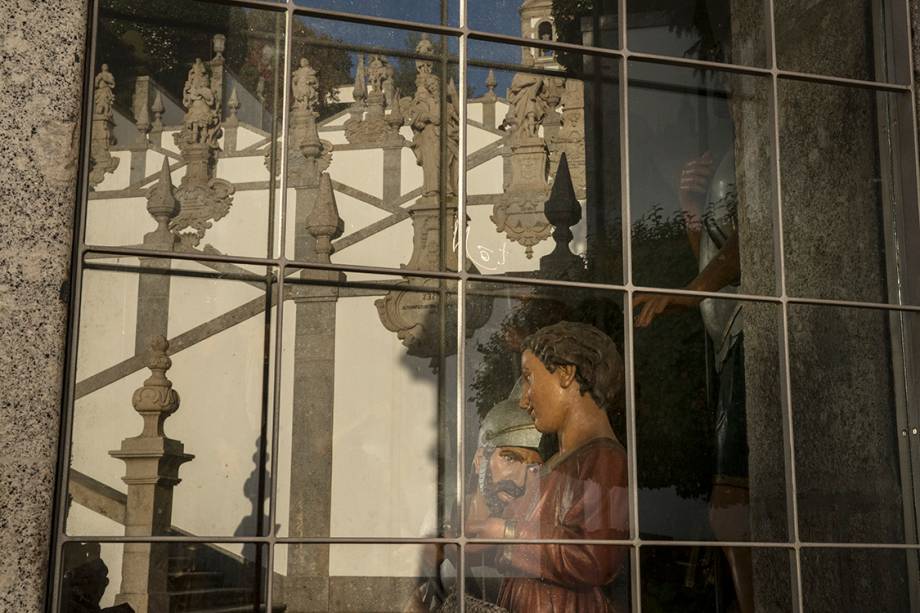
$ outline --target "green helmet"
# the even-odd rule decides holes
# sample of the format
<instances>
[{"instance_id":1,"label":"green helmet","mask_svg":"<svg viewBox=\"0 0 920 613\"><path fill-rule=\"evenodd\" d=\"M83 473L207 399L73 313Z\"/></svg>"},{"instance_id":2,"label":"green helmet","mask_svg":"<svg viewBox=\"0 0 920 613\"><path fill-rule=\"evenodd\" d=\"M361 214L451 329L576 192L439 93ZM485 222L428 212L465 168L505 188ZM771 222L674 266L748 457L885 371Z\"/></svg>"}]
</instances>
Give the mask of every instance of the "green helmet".
<instances>
[{"instance_id":1,"label":"green helmet","mask_svg":"<svg viewBox=\"0 0 920 613\"><path fill-rule=\"evenodd\" d=\"M535 427L532 419L528 413L519 408L519 401L521 394L520 378L508 398L494 405L485 416L480 425L479 445L484 448L515 447L538 449L542 435Z\"/></svg>"}]
</instances>

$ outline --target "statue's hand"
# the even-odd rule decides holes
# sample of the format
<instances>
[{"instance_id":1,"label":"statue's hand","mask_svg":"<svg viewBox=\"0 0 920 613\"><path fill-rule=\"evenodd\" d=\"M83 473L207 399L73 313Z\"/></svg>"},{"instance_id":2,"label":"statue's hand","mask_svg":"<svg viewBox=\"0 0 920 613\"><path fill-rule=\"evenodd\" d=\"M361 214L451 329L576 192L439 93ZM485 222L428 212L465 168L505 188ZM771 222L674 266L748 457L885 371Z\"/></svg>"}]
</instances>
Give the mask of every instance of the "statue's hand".
<instances>
[{"instance_id":1,"label":"statue's hand","mask_svg":"<svg viewBox=\"0 0 920 613\"><path fill-rule=\"evenodd\" d=\"M636 294L633 300L633 308L642 307L639 313L635 318L635 326L641 328L648 327L658 315L670 311L683 310L697 306L703 299L698 296L663 294L646 294Z\"/></svg>"},{"instance_id":2,"label":"statue's hand","mask_svg":"<svg viewBox=\"0 0 920 613\"><path fill-rule=\"evenodd\" d=\"M700 223L701 209L709 189L710 183L715 170L713 156L708 151L702 155L687 162L682 169L679 181L679 202L682 210L687 218L688 223Z\"/></svg>"}]
</instances>

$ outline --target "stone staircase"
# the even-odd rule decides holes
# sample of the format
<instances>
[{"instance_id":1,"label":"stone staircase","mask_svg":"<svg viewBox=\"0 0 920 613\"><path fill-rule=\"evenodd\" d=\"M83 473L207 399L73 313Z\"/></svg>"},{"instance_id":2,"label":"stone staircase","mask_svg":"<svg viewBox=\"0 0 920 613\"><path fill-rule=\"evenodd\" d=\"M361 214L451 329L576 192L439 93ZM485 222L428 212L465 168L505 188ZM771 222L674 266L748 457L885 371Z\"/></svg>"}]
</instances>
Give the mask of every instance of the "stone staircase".
<instances>
[{"instance_id":1,"label":"stone staircase","mask_svg":"<svg viewBox=\"0 0 920 613\"><path fill-rule=\"evenodd\" d=\"M168 584L170 593L170 613L240 613L266 610L263 591L256 582L256 566L251 562L228 556L226 552L214 546L196 543L174 543L170 551ZM285 605L277 604L272 607L272 613L283 613L286 609Z\"/></svg>"},{"instance_id":2,"label":"stone staircase","mask_svg":"<svg viewBox=\"0 0 920 613\"><path fill-rule=\"evenodd\" d=\"M252 561L212 544L173 542L170 546L168 560L168 586L170 597L170 613L240 613L266 610L264 588L257 581L257 565ZM127 496L78 471L70 469L70 492L74 503L79 504L119 523L124 523ZM167 531L168 536L193 536L174 526ZM272 613L283 613L287 607L282 604L273 604ZM118 581L116 576L108 579Z\"/></svg>"}]
</instances>

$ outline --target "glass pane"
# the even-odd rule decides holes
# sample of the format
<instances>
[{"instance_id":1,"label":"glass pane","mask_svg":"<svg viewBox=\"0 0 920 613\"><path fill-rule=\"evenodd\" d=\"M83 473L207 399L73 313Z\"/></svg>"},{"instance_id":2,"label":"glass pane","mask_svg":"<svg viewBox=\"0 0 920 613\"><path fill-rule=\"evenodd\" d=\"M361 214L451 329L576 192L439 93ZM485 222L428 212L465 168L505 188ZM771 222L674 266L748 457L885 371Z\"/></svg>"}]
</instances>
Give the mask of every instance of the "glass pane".
<instances>
[{"instance_id":1,"label":"glass pane","mask_svg":"<svg viewBox=\"0 0 920 613\"><path fill-rule=\"evenodd\" d=\"M122 535L143 536L187 533L202 536L254 535L264 531L257 521L262 474L260 464L262 419L267 417L266 370L270 364L265 273L258 274L231 265L148 259L90 259L83 280L76 374L67 532L76 535Z\"/></svg>"},{"instance_id":2,"label":"glass pane","mask_svg":"<svg viewBox=\"0 0 920 613\"><path fill-rule=\"evenodd\" d=\"M629 50L710 61L762 66L767 64L767 32L768 4L760 0L700 0L696 1L678 0L629 0L627 20Z\"/></svg>"},{"instance_id":3,"label":"glass pane","mask_svg":"<svg viewBox=\"0 0 920 613\"><path fill-rule=\"evenodd\" d=\"M789 309L791 389L795 442L799 529L802 541L902 543L914 530L906 528L902 495L911 477L907 471L908 437L905 412L906 395L917 380L915 373L903 369L913 363L910 344L917 348L918 315L878 310L792 304Z\"/></svg>"},{"instance_id":4,"label":"glass pane","mask_svg":"<svg viewBox=\"0 0 920 613\"><path fill-rule=\"evenodd\" d=\"M481 546L467 546L468 569L465 578L467 611L493 610L483 607L483 602L500 606L502 611L567 611L590 612L630 610L630 547L605 545L575 545L531 544L527 545Z\"/></svg>"},{"instance_id":5,"label":"glass pane","mask_svg":"<svg viewBox=\"0 0 920 613\"><path fill-rule=\"evenodd\" d=\"M445 25L454 26L458 25L459 7L459 0L425 0L421 2L414 0L296 0L296 4L305 8L329 10L340 12L355 13L368 16Z\"/></svg>"},{"instance_id":6,"label":"glass pane","mask_svg":"<svg viewBox=\"0 0 920 613\"><path fill-rule=\"evenodd\" d=\"M899 302L898 286L911 278L900 281L895 259L905 235L916 236L920 229L903 198L913 199L913 189L898 184L903 172L915 173L911 154L902 153L901 140L907 136L894 129L901 116L900 105L910 105L909 97L863 89L784 80L779 82L781 169L782 175L786 281L788 294L796 296L880 302Z\"/></svg>"},{"instance_id":7,"label":"glass pane","mask_svg":"<svg viewBox=\"0 0 920 613\"><path fill-rule=\"evenodd\" d=\"M413 31L300 17L295 19L289 171L289 195L287 209L287 252L291 259L419 270L457 270L455 241L457 200L459 128L457 39Z\"/></svg>"},{"instance_id":8,"label":"glass pane","mask_svg":"<svg viewBox=\"0 0 920 613\"><path fill-rule=\"evenodd\" d=\"M284 13L219 5L208 2L166 0L154 3L135 3L127 10L122 1L106 0L100 4L90 147L91 158L85 241L89 244L177 251L193 250L259 257L270 256L279 205L271 167L279 163L273 153L281 122Z\"/></svg>"},{"instance_id":9,"label":"glass pane","mask_svg":"<svg viewBox=\"0 0 920 613\"><path fill-rule=\"evenodd\" d=\"M538 67L520 64L520 47L474 41L469 46L470 63L467 108L467 174L468 202L467 255L470 267L481 273L612 283L622 283L622 255L619 154L618 65L616 59L568 53Z\"/></svg>"},{"instance_id":10,"label":"glass pane","mask_svg":"<svg viewBox=\"0 0 920 613\"><path fill-rule=\"evenodd\" d=\"M284 536L389 537L430 537L453 533L451 516L456 505L456 311L456 282L431 279L349 275L349 281L340 283L337 274L303 271L291 275L284 316L277 529Z\"/></svg>"},{"instance_id":11,"label":"glass pane","mask_svg":"<svg viewBox=\"0 0 920 613\"><path fill-rule=\"evenodd\" d=\"M763 78L712 71L633 62L630 67L630 167L633 280L636 285L734 293L777 294L773 242L773 213L769 81Z\"/></svg>"},{"instance_id":12,"label":"glass pane","mask_svg":"<svg viewBox=\"0 0 920 613\"><path fill-rule=\"evenodd\" d=\"M608 48L618 48L618 0L467 0L468 20L471 28L539 41L552 41ZM536 65L544 61L541 56L550 55L535 47L527 50Z\"/></svg>"},{"instance_id":13,"label":"glass pane","mask_svg":"<svg viewBox=\"0 0 920 613\"><path fill-rule=\"evenodd\" d=\"M466 537L540 539L624 539L629 537L624 378L622 355L622 294L615 292L578 290L568 288L470 283L466 303L466 415L464 432L466 467Z\"/></svg>"},{"instance_id":14,"label":"glass pane","mask_svg":"<svg viewBox=\"0 0 920 613\"><path fill-rule=\"evenodd\" d=\"M399 613L458 609L438 609L451 594L456 602L457 570L460 548L450 545L399 544L358 544L286 545L280 544L275 546L274 563L273 606L290 611L319 611Z\"/></svg>"},{"instance_id":15,"label":"glass pane","mask_svg":"<svg viewBox=\"0 0 920 613\"><path fill-rule=\"evenodd\" d=\"M640 534L647 539L762 541L787 539L785 470L780 381L781 314L777 305L710 298L700 302L695 298L641 293L636 295L635 370Z\"/></svg>"},{"instance_id":16,"label":"glass pane","mask_svg":"<svg viewBox=\"0 0 920 613\"><path fill-rule=\"evenodd\" d=\"M789 0L774 0L777 63L780 69L866 80L887 81L904 81L908 79L906 48L898 49L899 45L906 45L907 16L903 14L905 6L897 1L887 0L845 0L837 2Z\"/></svg>"},{"instance_id":17,"label":"glass pane","mask_svg":"<svg viewBox=\"0 0 920 613\"><path fill-rule=\"evenodd\" d=\"M63 545L63 573L61 579L61 613L78 613L101 610L112 613L126 613L130 611L192 612L209 610L230 611L264 610L264 571L267 549L254 544L169 542L165 543L92 543L68 542Z\"/></svg>"},{"instance_id":18,"label":"glass pane","mask_svg":"<svg viewBox=\"0 0 920 613\"><path fill-rule=\"evenodd\" d=\"M766 611L778 613L795 610L793 604L792 577L794 573L794 554L791 550L741 547L726 548L710 547L643 546L640 551L642 611L677 611L689 613L708 613L714 611Z\"/></svg>"},{"instance_id":19,"label":"glass pane","mask_svg":"<svg viewBox=\"0 0 920 613\"><path fill-rule=\"evenodd\" d=\"M805 610L817 613L828 613L845 610L854 611L909 611L915 608L918 555L917 550L875 549L818 549L806 548L801 550L802 593Z\"/></svg>"}]
</instances>

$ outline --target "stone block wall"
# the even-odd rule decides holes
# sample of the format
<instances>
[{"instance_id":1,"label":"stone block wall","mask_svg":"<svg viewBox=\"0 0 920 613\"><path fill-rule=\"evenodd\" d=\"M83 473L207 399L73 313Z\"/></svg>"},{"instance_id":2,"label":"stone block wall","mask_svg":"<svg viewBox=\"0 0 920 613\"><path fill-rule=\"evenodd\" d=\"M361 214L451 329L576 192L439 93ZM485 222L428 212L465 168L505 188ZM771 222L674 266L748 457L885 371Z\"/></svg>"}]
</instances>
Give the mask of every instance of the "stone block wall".
<instances>
[{"instance_id":1,"label":"stone block wall","mask_svg":"<svg viewBox=\"0 0 920 613\"><path fill-rule=\"evenodd\" d=\"M0 0L0 179L0 544L7 561L0 566L0 611L41 611L47 578L54 483L62 389L76 175L86 24L86 0Z\"/></svg>"}]
</instances>

